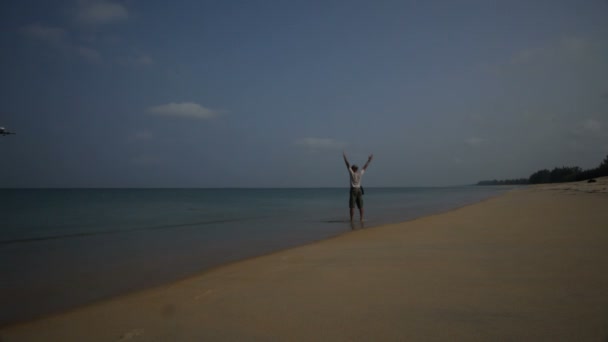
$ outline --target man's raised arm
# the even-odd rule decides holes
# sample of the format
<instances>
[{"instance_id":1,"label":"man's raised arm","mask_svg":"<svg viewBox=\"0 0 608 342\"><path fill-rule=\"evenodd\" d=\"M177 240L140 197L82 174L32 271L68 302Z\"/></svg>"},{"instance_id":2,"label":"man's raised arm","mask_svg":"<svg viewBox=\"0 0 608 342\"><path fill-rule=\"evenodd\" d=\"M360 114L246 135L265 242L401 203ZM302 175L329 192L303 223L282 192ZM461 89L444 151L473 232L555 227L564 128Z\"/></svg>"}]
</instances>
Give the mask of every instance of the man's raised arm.
<instances>
[{"instance_id":1,"label":"man's raised arm","mask_svg":"<svg viewBox=\"0 0 608 342\"><path fill-rule=\"evenodd\" d=\"M368 159L368 160L364 166L363 165L363 170L366 170L373 158L373 154L371 154Z\"/></svg>"},{"instance_id":2,"label":"man's raised arm","mask_svg":"<svg viewBox=\"0 0 608 342\"><path fill-rule=\"evenodd\" d=\"M350 169L350 165L347 159L345 152L343 152L343 156L344 160L345 163L347 168Z\"/></svg>"}]
</instances>

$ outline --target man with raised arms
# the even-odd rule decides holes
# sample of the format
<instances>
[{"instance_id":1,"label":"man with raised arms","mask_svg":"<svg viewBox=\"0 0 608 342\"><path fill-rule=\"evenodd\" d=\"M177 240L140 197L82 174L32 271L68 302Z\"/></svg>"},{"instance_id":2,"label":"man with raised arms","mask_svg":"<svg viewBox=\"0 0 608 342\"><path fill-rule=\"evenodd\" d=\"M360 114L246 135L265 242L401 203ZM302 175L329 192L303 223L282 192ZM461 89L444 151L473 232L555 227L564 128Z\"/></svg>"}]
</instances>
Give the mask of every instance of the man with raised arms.
<instances>
[{"instance_id":1,"label":"man with raised arms","mask_svg":"<svg viewBox=\"0 0 608 342\"><path fill-rule=\"evenodd\" d=\"M350 194L349 203L350 213L350 217L351 223L353 220L355 204L359 210L360 216L360 220L363 221L364 214L363 197L363 191L361 185L361 180L362 176L365 172L371 161L373 157L373 153L369 156L368 160L360 171L357 165L350 165L346 156L345 152L343 152L343 157L350 176Z\"/></svg>"}]
</instances>

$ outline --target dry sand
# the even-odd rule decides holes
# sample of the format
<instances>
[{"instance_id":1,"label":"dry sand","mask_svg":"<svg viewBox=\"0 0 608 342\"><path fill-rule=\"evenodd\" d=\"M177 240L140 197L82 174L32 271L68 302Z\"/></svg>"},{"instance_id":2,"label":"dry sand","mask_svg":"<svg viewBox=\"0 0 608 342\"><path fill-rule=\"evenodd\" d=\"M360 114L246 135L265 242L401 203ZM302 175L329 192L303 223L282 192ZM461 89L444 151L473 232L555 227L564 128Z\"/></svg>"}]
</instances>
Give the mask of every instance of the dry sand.
<instances>
[{"instance_id":1,"label":"dry sand","mask_svg":"<svg viewBox=\"0 0 608 342\"><path fill-rule=\"evenodd\" d=\"M0 341L211 341L286 340L377 341L608 341L608 177L592 184L582 183L529 187L470 206L408 222L358 231L309 245L224 266L191 278L165 286L99 303L63 314L24 324L3 328L0 332Z\"/></svg>"}]
</instances>

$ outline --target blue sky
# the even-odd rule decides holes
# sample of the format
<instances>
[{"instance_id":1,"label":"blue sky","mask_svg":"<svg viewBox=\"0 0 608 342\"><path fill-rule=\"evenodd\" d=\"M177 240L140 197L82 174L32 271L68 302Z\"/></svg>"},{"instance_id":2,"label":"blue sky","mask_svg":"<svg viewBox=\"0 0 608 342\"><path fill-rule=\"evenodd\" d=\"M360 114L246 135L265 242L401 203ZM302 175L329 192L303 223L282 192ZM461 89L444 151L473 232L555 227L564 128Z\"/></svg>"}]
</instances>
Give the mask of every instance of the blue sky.
<instances>
[{"instance_id":1,"label":"blue sky","mask_svg":"<svg viewBox=\"0 0 608 342\"><path fill-rule=\"evenodd\" d=\"M347 186L349 180L340 155L345 149L353 163L362 164L371 152L376 156L363 183L369 186L432 186L468 184L484 179L526 177L539 169L567 165L595 168L608 152L608 1L201 1L85 0L44 1L25 0L0 3L0 125L18 133L0 138L0 187L308 187Z\"/></svg>"}]
</instances>

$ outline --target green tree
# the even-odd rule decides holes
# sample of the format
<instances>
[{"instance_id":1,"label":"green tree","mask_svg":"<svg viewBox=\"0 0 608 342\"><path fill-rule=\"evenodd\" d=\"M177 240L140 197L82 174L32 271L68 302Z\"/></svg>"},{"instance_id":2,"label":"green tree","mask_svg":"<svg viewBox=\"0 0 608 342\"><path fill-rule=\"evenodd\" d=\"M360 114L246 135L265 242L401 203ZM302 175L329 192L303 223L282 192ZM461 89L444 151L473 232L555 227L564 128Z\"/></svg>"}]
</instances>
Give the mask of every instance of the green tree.
<instances>
[{"instance_id":1,"label":"green tree","mask_svg":"<svg viewBox=\"0 0 608 342\"><path fill-rule=\"evenodd\" d=\"M536 172L531 175L529 179L529 183L532 184L538 184L547 183L551 182L551 171L547 170L548 169L544 169Z\"/></svg>"},{"instance_id":2,"label":"green tree","mask_svg":"<svg viewBox=\"0 0 608 342\"><path fill-rule=\"evenodd\" d=\"M599 168L601 170L608 170L608 154L606 157L600 165Z\"/></svg>"}]
</instances>

